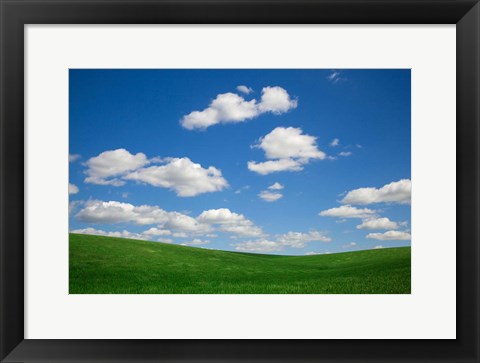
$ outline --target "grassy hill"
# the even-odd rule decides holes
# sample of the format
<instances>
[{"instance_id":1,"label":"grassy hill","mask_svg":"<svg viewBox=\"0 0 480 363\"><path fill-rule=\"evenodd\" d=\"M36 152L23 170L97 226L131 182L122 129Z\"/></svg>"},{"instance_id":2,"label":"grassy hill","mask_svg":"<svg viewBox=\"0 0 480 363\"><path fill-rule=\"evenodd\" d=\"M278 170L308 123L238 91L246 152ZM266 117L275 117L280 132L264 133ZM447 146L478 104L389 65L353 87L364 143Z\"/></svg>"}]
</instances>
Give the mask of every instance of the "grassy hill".
<instances>
[{"instance_id":1,"label":"grassy hill","mask_svg":"<svg viewBox=\"0 0 480 363\"><path fill-rule=\"evenodd\" d=\"M411 289L411 251L410 247L381 249L323 255L305 256L288 256L253 254L211 250L154 242L99 236L70 234L70 268L69 293L75 294L273 294L409 294Z\"/></svg>"}]
</instances>

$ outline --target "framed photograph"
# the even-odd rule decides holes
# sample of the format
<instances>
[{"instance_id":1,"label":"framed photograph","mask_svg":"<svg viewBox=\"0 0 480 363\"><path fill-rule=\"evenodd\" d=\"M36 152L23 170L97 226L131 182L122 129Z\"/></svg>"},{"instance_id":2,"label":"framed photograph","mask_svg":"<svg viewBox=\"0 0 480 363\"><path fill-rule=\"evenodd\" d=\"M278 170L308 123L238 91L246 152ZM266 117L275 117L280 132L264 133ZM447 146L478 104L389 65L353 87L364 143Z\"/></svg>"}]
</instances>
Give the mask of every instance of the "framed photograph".
<instances>
[{"instance_id":1,"label":"framed photograph","mask_svg":"<svg viewBox=\"0 0 480 363\"><path fill-rule=\"evenodd\" d=\"M480 6L477 1L345 1L219 2L199 1L1 1L1 59L1 311L0 357L2 362L191 361L479 362L479 168Z\"/></svg>"}]
</instances>

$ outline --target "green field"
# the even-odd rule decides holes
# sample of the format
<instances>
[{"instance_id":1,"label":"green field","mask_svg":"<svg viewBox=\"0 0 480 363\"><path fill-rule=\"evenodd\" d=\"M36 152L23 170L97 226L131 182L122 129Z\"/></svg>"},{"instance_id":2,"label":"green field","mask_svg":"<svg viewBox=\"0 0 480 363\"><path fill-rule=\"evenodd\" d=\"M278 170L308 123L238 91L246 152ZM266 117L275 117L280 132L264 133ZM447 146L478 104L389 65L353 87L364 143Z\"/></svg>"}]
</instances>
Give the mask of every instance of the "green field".
<instances>
[{"instance_id":1,"label":"green field","mask_svg":"<svg viewBox=\"0 0 480 363\"><path fill-rule=\"evenodd\" d=\"M70 234L69 294L409 294L411 290L411 247L381 249L323 255L303 256L288 256L242 253L212 250L136 240L88 235Z\"/></svg>"}]
</instances>

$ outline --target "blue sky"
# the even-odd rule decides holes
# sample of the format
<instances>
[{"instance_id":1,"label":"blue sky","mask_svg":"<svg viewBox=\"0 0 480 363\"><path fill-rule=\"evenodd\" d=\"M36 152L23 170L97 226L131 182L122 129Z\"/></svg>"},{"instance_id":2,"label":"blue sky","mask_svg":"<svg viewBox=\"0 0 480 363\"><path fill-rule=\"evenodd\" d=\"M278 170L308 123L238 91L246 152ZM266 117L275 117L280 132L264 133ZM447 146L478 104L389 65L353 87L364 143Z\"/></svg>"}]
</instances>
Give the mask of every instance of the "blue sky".
<instances>
[{"instance_id":1,"label":"blue sky","mask_svg":"<svg viewBox=\"0 0 480 363\"><path fill-rule=\"evenodd\" d=\"M136 238L224 250L299 255L410 245L411 145L410 70L70 70L69 84L70 166L70 231Z\"/></svg>"}]
</instances>

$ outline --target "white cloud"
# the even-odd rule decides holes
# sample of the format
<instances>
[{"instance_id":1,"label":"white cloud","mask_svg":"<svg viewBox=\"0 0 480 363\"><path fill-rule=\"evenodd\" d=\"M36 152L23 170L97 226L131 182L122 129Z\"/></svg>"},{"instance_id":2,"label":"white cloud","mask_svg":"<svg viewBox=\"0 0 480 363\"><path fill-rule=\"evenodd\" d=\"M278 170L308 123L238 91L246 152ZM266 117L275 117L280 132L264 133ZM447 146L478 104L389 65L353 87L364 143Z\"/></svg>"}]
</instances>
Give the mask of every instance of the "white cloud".
<instances>
[{"instance_id":1,"label":"white cloud","mask_svg":"<svg viewBox=\"0 0 480 363\"><path fill-rule=\"evenodd\" d=\"M262 113L269 112L276 114L284 113L297 106L297 101L291 99L287 92L282 87L264 87L262 91L261 101L257 103L255 99L247 101L242 97L234 93L228 93L220 94L210 103L209 107L201 111L194 111L189 114L184 116L180 122L183 127L189 130L200 129L205 129L213 125L221 123L235 123L242 122L257 117Z\"/></svg>"},{"instance_id":2,"label":"white cloud","mask_svg":"<svg viewBox=\"0 0 480 363\"><path fill-rule=\"evenodd\" d=\"M337 154L340 156L347 157L353 154L351 153L353 152L344 152L344 151Z\"/></svg>"},{"instance_id":3,"label":"white cloud","mask_svg":"<svg viewBox=\"0 0 480 363\"><path fill-rule=\"evenodd\" d=\"M267 189L274 190L280 190L284 189L284 186L281 184L277 182L273 183L275 184L270 185Z\"/></svg>"},{"instance_id":4,"label":"white cloud","mask_svg":"<svg viewBox=\"0 0 480 363\"><path fill-rule=\"evenodd\" d=\"M322 211L318 214L321 216L335 217L346 218L360 218L365 219L374 216L376 212L373 210L366 208L361 209L348 205L337 207Z\"/></svg>"},{"instance_id":5,"label":"white cloud","mask_svg":"<svg viewBox=\"0 0 480 363\"><path fill-rule=\"evenodd\" d=\"M397 229L399 225L395 222L391 221L388 218L384 217L382 218L375 218L363 220L361 224L356 227L358 229L376 230L383 229L388 230Z\"/></svg>"},{"instance_id":6,"label":"white cloud","mask_svg":"<svg viewBox=\"0 0 480 363\"><path fill-rule=\"evenodd\" d=\"M345 249L349 248L353 248L357 246L357 243L355 242L351 242L347 244L342 246Z\"/></svg>"},{"instance_id":7,"label":"white cloud","mask_svg":"<svg viewBox=\"0 0 480 363\"><path fill-rule=\"evenodd\" d=\"M260 198L267 202L273 202L278 200L282 198L283 194L277 191L284 189L283 185L277 182L274 183L267 188L268 190L261 191L258 195Z\"/></svg>"},{"instance_id":8,"label":"white cloud","mask_svg":"<svg viewBox=\"0 0 480 363\"><path fill-rule=\"evenodd\" d=\"M181 125L188 130L199 129L205 129L213 125L220 123L236 123L245 121L253 118L259 116L258 107L255 100L247 101L242 97L233 93L226 93L224 94L220 94L211 102L210 106L202 111L194 111L184 117L181 121Z\"/></svg>"},{"instance_id":9,"label":"white cloud","mask_svg":"<svg viewBox=\"0 0 480 363\"><path fill-rule=\"evenodd\" d=\"M260 198L267 202L273 202L278 200L282 198L283 196L283 194L266 191L261 191L258 195Z\"/></svg>"},{"instance_id":10,"label":"white cloud","mask_svg":"<svg viewBox=\"0 0 480 363\"><path fill-rule=\"evenodd\" d=\"M271 112L278 115L286 112L291 109L296 108L298 103L297 100L292 100L286 90L280 87L264 87L262 90L262 94L260 103L258 104L258 108L261 113L267 112Z\"/></svg>"},{"instance_id":11,"label":"white cloud","mask_svg":"<svg viewBox=\"0 0 480 363\"><path fill-rule=\"evenodd\" d=\"M335 147L339 145L340 144L340 140L337 138L336 138L332 140L329 145L332 147Z\"/></svg>"},{"instance_id":12,"label":"white cloud","mask_svg":"<svg viewBox=\"0 0 480 363\"><path fill-rule=\"evenodd\" d=\"M308 256L317 255L320 253L311 251L310 252L306 252L305 255Z\"/></svg>"},{"instance_id":13,"label":"white cloud","mask_svg":"<svg viewBox=\"0 0 480 363\"><path fill-rule=\"evenodd\" d=\"M94 184L120 186L125 184L125 182L117 178L128 172L139 168L149 163L149 161L144 153L138 153L134 155L124 149L117 149L103 152L97 156L89 159L85 164L88 168L86 172L87 176L84 182Z\"/></svg>"},{"instance_id":14,"label":"white cloud","mask_svg":"<svg viewBox=\"0 0 480 363\"><path fill-rule=\"evenodd\" d=\"M69 162L74 162L79 159L80 159L81 155L79 154L69 154Z\"/></svg>"},{"instance_id":15,"label":"white cloud","mask_svg":"<svg viewBox=\"0 0 480 363\"><path fill-rule=\"evenodd\" d=\"M267 159L286 159L290 158L307 159L325 159L325 153L319 150L316 144L316 137L308 135L303 133L302 129L291 127L277 127L268 134L259 140L259 144L254 146L263 150Z\"/></svg>"},{"instance_id":16,"label":"white cloud","mask_svg":"<svg viewBox=\"0 0 480 363\"><path fill-rule=\"evenodd\" d=\"M132 223L139 225L149 225L153 224L157 225L162 229L166 229L181 232L196 234L206 233L212 231L210 226L199 222L194 218L178 212L168 212L156 206L143 205L141 206L135 206L131 204L114 201L105 202L103 201L93 200L85 203L84 208L77 213L75 217L81 222L101 224Z\"/></svg>"},{"instance_id":17,"label":"white cloud","mask_svg":"<svg viewBox=\"0 0 480 363\"><path fill-rule=\"evenodd\" d=\"M172 235L172 232L169 230L161 229L155 228L157 227L153 227L143 232L144 235L155 236L159 236Z\"/></svg>"},{"instance_id":18,"label":"white cloud","mask_svg":"<svg viewBox=\"0 0 480 363\"><path fill-rule=\"evenodd\" d=\"M224 225L220 226L220 230L224 232L227 232L246 237L259 237L263 235L265 235L264 234L261 228L254 225L253 222L249 222L251 223Z\"/></svg>"},{"instance_id":19,"label":"white cloud","mask_svg":"<svg viewBox=\"0 0 480 363\"><path fill-rule=\"evenodd\" d=\"M94 200L85 203L85 207L76 214L76 218L80 221L88 223L119 223L135 221L137 215L134 211L136 207L130 204L113 201L105 202Z\"/></svg>"},{"instance_id":20,"label":"white cloud","mask_svg":"<svg viewBox=\"0 0 480 363\"><path fill-rule=\"evenodd\" d=\"M156 225L157 227L151 228L142 233L146 236L162 236L171 235L174 237L184 238L198 235L217 236L211 233L215 231L220 231L234 234L238 236L251 237L260 237L264 235L262 229L254 224L251 220L247 219L244 215L232 212L228 209L224 208L220 209L214 209L203 211L196 219L185 214L174 211L166 211L157 206L144 205L140 206L135 206L131 204L114 201L104 202L105 201L92 200L85 203L84 207L75 216L77 220L87 223L102 224L132 223L138 225Z\"/></svg>"},{"instance_id":21,"label":"white cloud","mask_svg":"<svg viewBox=\"0 0 480 363\"><path fill-rule=\"evenodd\" d=\"M253 89L247 86L243 85L240 85L236 87L237 91L245 94L249 94L254 91L253 90Z\"/></svg>"},{"instance_id":22,"label":"white cloud","mask_svg":"<svg viewBox=\"0 0 480 363\"><path fill-rule=\"evenodd\" d=\"M191 240L193 241L185 242L181 243L181 245L189 246L196 245L203 245L208 244L211 242L208 240L202 240L197 238L195 239Z\"/></svg>"},{"instance_id":23,"label":"white cloud","mask_svg":"<svg viewBox=\"0 0 480 363\"><path fill-rule=\"evenodd\" d=\"M342 201L342 203L349 204L366 205L376 203L389 203L410 204L411 198L411 181L408 179L403 179L396 182L392 182L378 189L373 187L367 188L361 188L348 192Z\"/></svg>"},{"instance_id":24,"label":"white cloud","mask_svg":"<svg viewBox=\"0 0 480 363\"><path fill-rule=\"evenodd\" d=\"M235 213L226 208L219 209L213 209L202 212L197 218L200 223L210 225L218 225L221 231L232 233L242 236L258 237L263 235L263 231L251 221L247 219L244 215Z\"/></svg>"},{"instance_id":25,"label":"white cloud","mask_svg":"<svg viewBox=\"0 0 480 363\"><path fill-rule=\"evenodd\" d=\"M79 188L75 185L70 183L68 185L68 189L69 195L76 194L79 192Z\"/></svg>"},{"instance_id":26,"label":"white cloud","mask_svg":"<svg viewBox=\"0 0 480 363\"><path fill-rule=\"evenodd\" d=\"M168 212L168 219L162 226L163 228L170 229L177 231L183 231L192 234L204 234L211 231L213 229L209 226L199 222L194 218L178 212Z\"/></svg>"},{"instance_id":27,"label":"white cloud","mask_svg":"<svg viewBox=\"0 0 480 363\"><path fill-rule=\"evenodd\" d=\"M184 232L176 232L171 236L179 238L184 238L188 237L188 234Z\"/></svg>"},{"instance_id":28,"label":"white cloud","mask_svg":"<svg viewBox=\"0 0 480 363\"><path fill-rule=\"evenodd\" d=\"M106 232L106 231L93 228L89 227L90 228L72 230L71 233L83 234L94 235L123 238L136 239L146 240L150 239L146 236L141 235L143 234L133 233L126 230L111 232Z\"/></svg>"},{"instance_id":29,"label":"white cloud","mask_svg":"<svg viewBox=\"0 0 480 363\"><path fill-rule=\"evenodd\" d=\"M366 238L373 239L388 241L403 240L411 240L411 236L409 233L400 231L388 231L384 233L371 233L366 236Z\"/></svg>"},{"instance_id":30,"label":"white cloud","mask_svg":"<svg viewBox=\"0 0 480 363\"><path fill-rule=\"evenodd\" d=\"M139 169L130 173L123 178L127 179L147 183L154 186L167 188L175 191L179 197L192 197L203 193L220 191L228 187L228 182L223 178L220 170L212 166L205 169L200 164L192 162L188 157L182 158L173 158L167 159L168 163L164 165L153 166Z\"/></svg>"},{"instance_id":31,"label":"white cloud","mask_svg":"<svg viewBox=\"0 0 480 363\"><path fill-rule=\"evenodd\" d=\"M382 249L385 247L381 245L376 245L378 246L373 247L373 249Z\"/></svg>"},{"instance_id":32,"label":"white cloud","mask_svg":"<svg viewBox=\"0 0 480 363\"><path fill-rule=\"evenodd\" d=\"M301 161L290 159L281 159L277 160L271 160L264 162L257 163L253 161L249 161L247 165L249 170L257 173L262 175L266 175L271 173L285 171L299 171L303 170L303 164Z\"/></svg>"},{"instance_id":33,"label":"white cloud","mask_svg":"<svg viewBox=\"0 0 480 363\"><path fill-rule=\"evenodd\" d=\"M246 219L242 214L238 214L233 212L226 208L222 208L218 209L212 209L204 211L196 218L202 223L213 224L226 224L237 223L245 221Z\"/></svg>"},{"instance_id":34,"label":"white cloud","mask_svg":"<svg viewBox=\"0 0 480 363\"><path fill-rule=\"evenodd\" d=\"M86 171L87 177L84 182L96 184L120 186L125 184L125 180L133 180L149 184L154 186L167 188L175 191L178 196L189 197L204 193L219 191L228 187L228 183L222 176L221 171L212 166L205 169L200 164L192 162L189 158L154 158L149 160L143 153L132 154L124 149L118 149L103 152L97 156L88 160L85 164L88 168ZM148 167L143 167L153 162L165 164L163 165L156 165Z\"/></svg>"},{"instance_id":35,"label":"white cloud","mask_svg":"<svg viewBox=\"0 0 480 363\"><path fill-rule=\"evenodd\" d=\"M307 233L297 232L290 232L283 234L277 236L277 241L283 246L285 246L297 248L301 248L305 247L306 243L314 241L321 242L330 242L331 238L327 237L320 232L316 231L311 231Z\"/></svg>"},{"instance_id":36,"label":"white cloud","mask_svg":"<svg viewBox=\"0 0 480 363\"><path fill-rule=\"evenodd\" d=\"M261 239L250 241L241 242L233 245L237 251L254 252L276 252L284 250L286 247L297 248L304 248L307 243L315 241L322 242L331 242L330 238L317 231L312 231L307 233L297 232L289 232L285 234L277 235L274 241L273 240Z\"/></svg>"},{"instance_id":37,"label":"white cloud","mask_svg":"<svg viewBox=\"0 0 480 363\"><path fill-rule=\"evenodd\" d=\"M265 157L272 160L259 163L252 161L248 161L248 169L263 175L275 172L284 171L298 171L303 170L303 165L308 164L311 159L319 159L321 160L326 158L326 154L317 148L316 137L304 134L300 128L288 127L278 127L260 139L258 144L253 147L262 149L265 153Z\"/></svg>"},{"instance_id":38,"label":"white cloud","mask_svg":"<svg viewBox=\"0 0 480 363\"><path fill-rule=\"evenodd\" d=\"M245 252L255 252L259 253L272 252L277 252L283 249L277 242L271 241L264 239L260 239L255 241L246 241L241 243L235 244L235 250Z\"/></svg>"},{"instance_id":39,"label":"white cloud","mask_svg":"<svg viewBox=\"0 0 480 363\"><path fill-rule=\"evenodd\" d=\"M332 70L331 74L326 78L334 84L335 84L341 81L346 80L342 77L341 76L341 72L339 71Z\"/></svg>"},{"instance_id":40,"label":"white cloud","mask_svg":"<svg viewBox=\"0 0 480 363\"><path fill-rule=\"evenodd\" d=\"M152 239L157 235L146 233L147 231L141 233L137 233L126 231L128 230L118 231L109 232L102 230L89 227L88 228L72 230L71 233L83 234L105 236L122 238L143 240L164 242L167 243L172 243L174 240L164 238L160 238L156 240Z\"/></svg>"}]
</instances>

